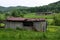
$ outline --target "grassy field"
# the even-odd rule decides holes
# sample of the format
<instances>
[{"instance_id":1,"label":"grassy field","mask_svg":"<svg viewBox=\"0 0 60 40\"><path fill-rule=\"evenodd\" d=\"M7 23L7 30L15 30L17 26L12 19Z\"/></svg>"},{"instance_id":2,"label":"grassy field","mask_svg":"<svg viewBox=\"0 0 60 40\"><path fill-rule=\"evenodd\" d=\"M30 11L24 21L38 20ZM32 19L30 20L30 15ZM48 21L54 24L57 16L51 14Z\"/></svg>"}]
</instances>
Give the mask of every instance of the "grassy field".
<instances>
[{"instance_id":1,"label":"grassy field","mask_svg":"<svg viewBox=\"0 0 60 40\"><path fill-rule=\"evenodd\" d=\"M53 19L54 15L36 15L35 13L31 13L29 14L25 14L24 17L27 18L42 18Z\"/></svg>"},{"instance_id":2,"label":"grassy field","mask_svg":"<svg viewBox=\"0 0 60 40\"><path fill-rule=\"evenodd\" d=\"M49 26L47 30L46 36L47 34L47 40L60 40L60 31L59 33L60 29L60 26Z\"/></svg>"},{"instance_id":3,"label":"grassy field","mask_svg":"<svg viewBox=\"0 0 60 40\"><path fill-rule=\"evenodd\" d=\"M47 31L45 33L41 32L37 32L28 30L17 30L5 29L0 29L0 40L60 40L60 26L48 26Z\"/></svg>"},{"instance_id":4,"label":"grassy field","mask_svg":"<svg viewBox=\"0 0 60 40\"><path fill-rule=\"evenodd\" d=\"M28 31L30 30L26 31L28 30L11 30L5 29L1 29L0 32L0 40L40 40L41 39L42 40L43 36L42 32Z\"/></svg>"},{"instance_id":5,"label":"grassy field","mask_svg":"<svg viewBox=\"0 0 60 40\"><path fill-rule=\"evenodd\" d=\"M60 26L56 26L52 25L54 21L53 19L54 15L48 15L44 16L46 15L42 16L38 16L33 13L31 14L25 14L25 16L23 17L28 18L46 18L46 20L48 23L48 27L46 32L39 32L28 30L18 30L6 29L0 29L0 40L60 40Z\"/></svg>"}]
</instances>

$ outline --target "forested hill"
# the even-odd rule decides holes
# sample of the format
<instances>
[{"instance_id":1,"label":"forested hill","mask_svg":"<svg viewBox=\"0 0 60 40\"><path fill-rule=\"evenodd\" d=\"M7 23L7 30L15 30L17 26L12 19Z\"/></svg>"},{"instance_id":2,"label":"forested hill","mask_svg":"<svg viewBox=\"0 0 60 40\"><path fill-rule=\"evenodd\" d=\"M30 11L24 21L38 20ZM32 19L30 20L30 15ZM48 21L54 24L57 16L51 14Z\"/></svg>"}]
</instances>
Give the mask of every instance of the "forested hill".
<instances>
[{"instance_id":1,"label":"forested hill","mask_svg":"<svg viewBox=\"0 0 60 40\"><path fill-rule=\"evenodd\" d=\"M27 10L30 10L32 12L54 12L59 13L60 11L60 1L46 5L38 7L34 7Z\"/></svg>"},{"instance_id":2,"label":"forested hill","mask_svg":"<svg viewBox=\"0 0 60 40\"><path fill-rule=\"evenodd\" d=\"M21 10L25 10L31 12L55 12L59 13L60 11L60 1L46 5L37 7L28 7L22 6L10 7L4 7L0 6L0 11L9 11L17 9Z\"/></svg>"},{"instance_id":3,"label":"forested hill","mask_svg":"<svg viewBox=\"0 0 60 40\"><path fill-rule=\"evenodd\" d=\"M0 11L9 11L19 9L27 9L28 7L23 6L19 6L13 7L15 6L7 7L0 6Z\"/></svg>"}]
</instances>

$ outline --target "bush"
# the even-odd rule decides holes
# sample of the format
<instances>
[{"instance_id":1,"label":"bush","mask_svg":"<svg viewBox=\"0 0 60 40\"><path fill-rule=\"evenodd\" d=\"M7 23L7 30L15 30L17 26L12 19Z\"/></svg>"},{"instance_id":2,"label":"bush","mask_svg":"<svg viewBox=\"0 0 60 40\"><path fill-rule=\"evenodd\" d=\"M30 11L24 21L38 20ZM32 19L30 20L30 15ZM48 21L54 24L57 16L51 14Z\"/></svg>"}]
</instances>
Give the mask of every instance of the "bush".
<instances>
[{"instance_id":1,"label":"bush","mask_svg":"<svg viewBox=\"0 0 60 40\"><path fill-rule=\"evenodd\" d=\"M53 24L54 20L52 19L48 19L46 20L48 24L49 25L53 25L54 23Z\"/></svg>"},{"instance_id":2,"label":"bush","mask_svg":"<svg viewBox=\"0 0 60 40\"><path fill-rule=\"evenodd\" d=\"M60 26L60 14L56 15L55 15L53 19L54 19L54 25L59 26Z\"/></svg>"},{"instance_id":3,"label":"bush","mask_svg":"<svg viewBox=\"0 0 60 40\"><path fill-rule=\"evenodd\" d=\"M0 23L0 27L4 27L6 25L4 23Z\"/></svg>"}]
</instances>

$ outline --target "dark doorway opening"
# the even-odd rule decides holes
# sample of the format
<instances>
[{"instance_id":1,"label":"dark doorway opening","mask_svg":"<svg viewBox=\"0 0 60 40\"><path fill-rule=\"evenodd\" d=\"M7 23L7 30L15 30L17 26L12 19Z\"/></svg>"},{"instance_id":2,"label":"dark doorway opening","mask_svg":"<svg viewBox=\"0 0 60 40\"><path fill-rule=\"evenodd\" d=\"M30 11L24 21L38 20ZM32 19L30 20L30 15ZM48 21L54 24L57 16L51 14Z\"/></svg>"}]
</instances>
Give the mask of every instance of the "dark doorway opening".
<instances>
[{"instance_id":1,"label":"dark doorway opening","mask_svg":"<svg viewBox=\"0 0 60 40\"><path fill-rule=\"evenodd\" d=\"M25 21L27 22L23 22L23 26L33 26L33 22L29 22Z\"/></svg>"}]
</instances>

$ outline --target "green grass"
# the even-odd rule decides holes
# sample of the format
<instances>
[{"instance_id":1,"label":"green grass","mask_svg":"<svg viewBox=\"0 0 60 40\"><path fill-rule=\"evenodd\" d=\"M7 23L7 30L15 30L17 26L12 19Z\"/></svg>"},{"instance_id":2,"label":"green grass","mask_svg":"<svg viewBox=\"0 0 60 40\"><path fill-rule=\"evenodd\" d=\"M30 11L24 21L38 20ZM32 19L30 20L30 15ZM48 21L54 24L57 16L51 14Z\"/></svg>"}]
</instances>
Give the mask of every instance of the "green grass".
<instances>
[{"instance_id":1,"label":"green grass","mask_svg":"<svg viewBox=\"0 0 60 40\"><path fill-rule=\"evenodd\" d=\"M60 40L60 26L48 26L47 31L43 33L44 32L39 32L27 30L18 30L6 29L0 29L0 40Z\"/></svg>"},{"instance_id":2,"label":"green grass","mask_svg":"<svg viewBox=\"0 0 60 40\"><path fill-rule=\"evenodd\" d=\"M49 26L47 30L46 36L47 34L47 40L60 40L60 26Z\"/></svg>"},{"instance_id":3,"label":"green grass","mask_svg":"<svg viewBox=\"0 0 60 40\"><path fill-rule=\"evenodd\" d=\"M39 32L31 31L27 30L29 31L24 30L26 31L22 30L11 30L5 29L1 29L0 32L0 40L38 40L42 39L42 35L43 35L41 31L41 33Z\"/></svg>"},{"instance_id":4,"label":"green grass","mask_svg":"<svg viewBox=\"0 0 60 40\"><path fill-rule=\"evenodd\" d=\"M25 14L24 17L27 18L44 18L51 19L55 16L53 15L36 15L35 13L31 13L29 14Z\"/></svg>"},{"instance_id":5,"label":"green grass","mask_svg":"<svg viewBox=\"0 0 60 40\"><path fill-rule=\"evenodd\" d=\"M46 19L46 20L48 23L48 25L53 25L54 21L53 19Z\"/></svg>"}]
</instances>

